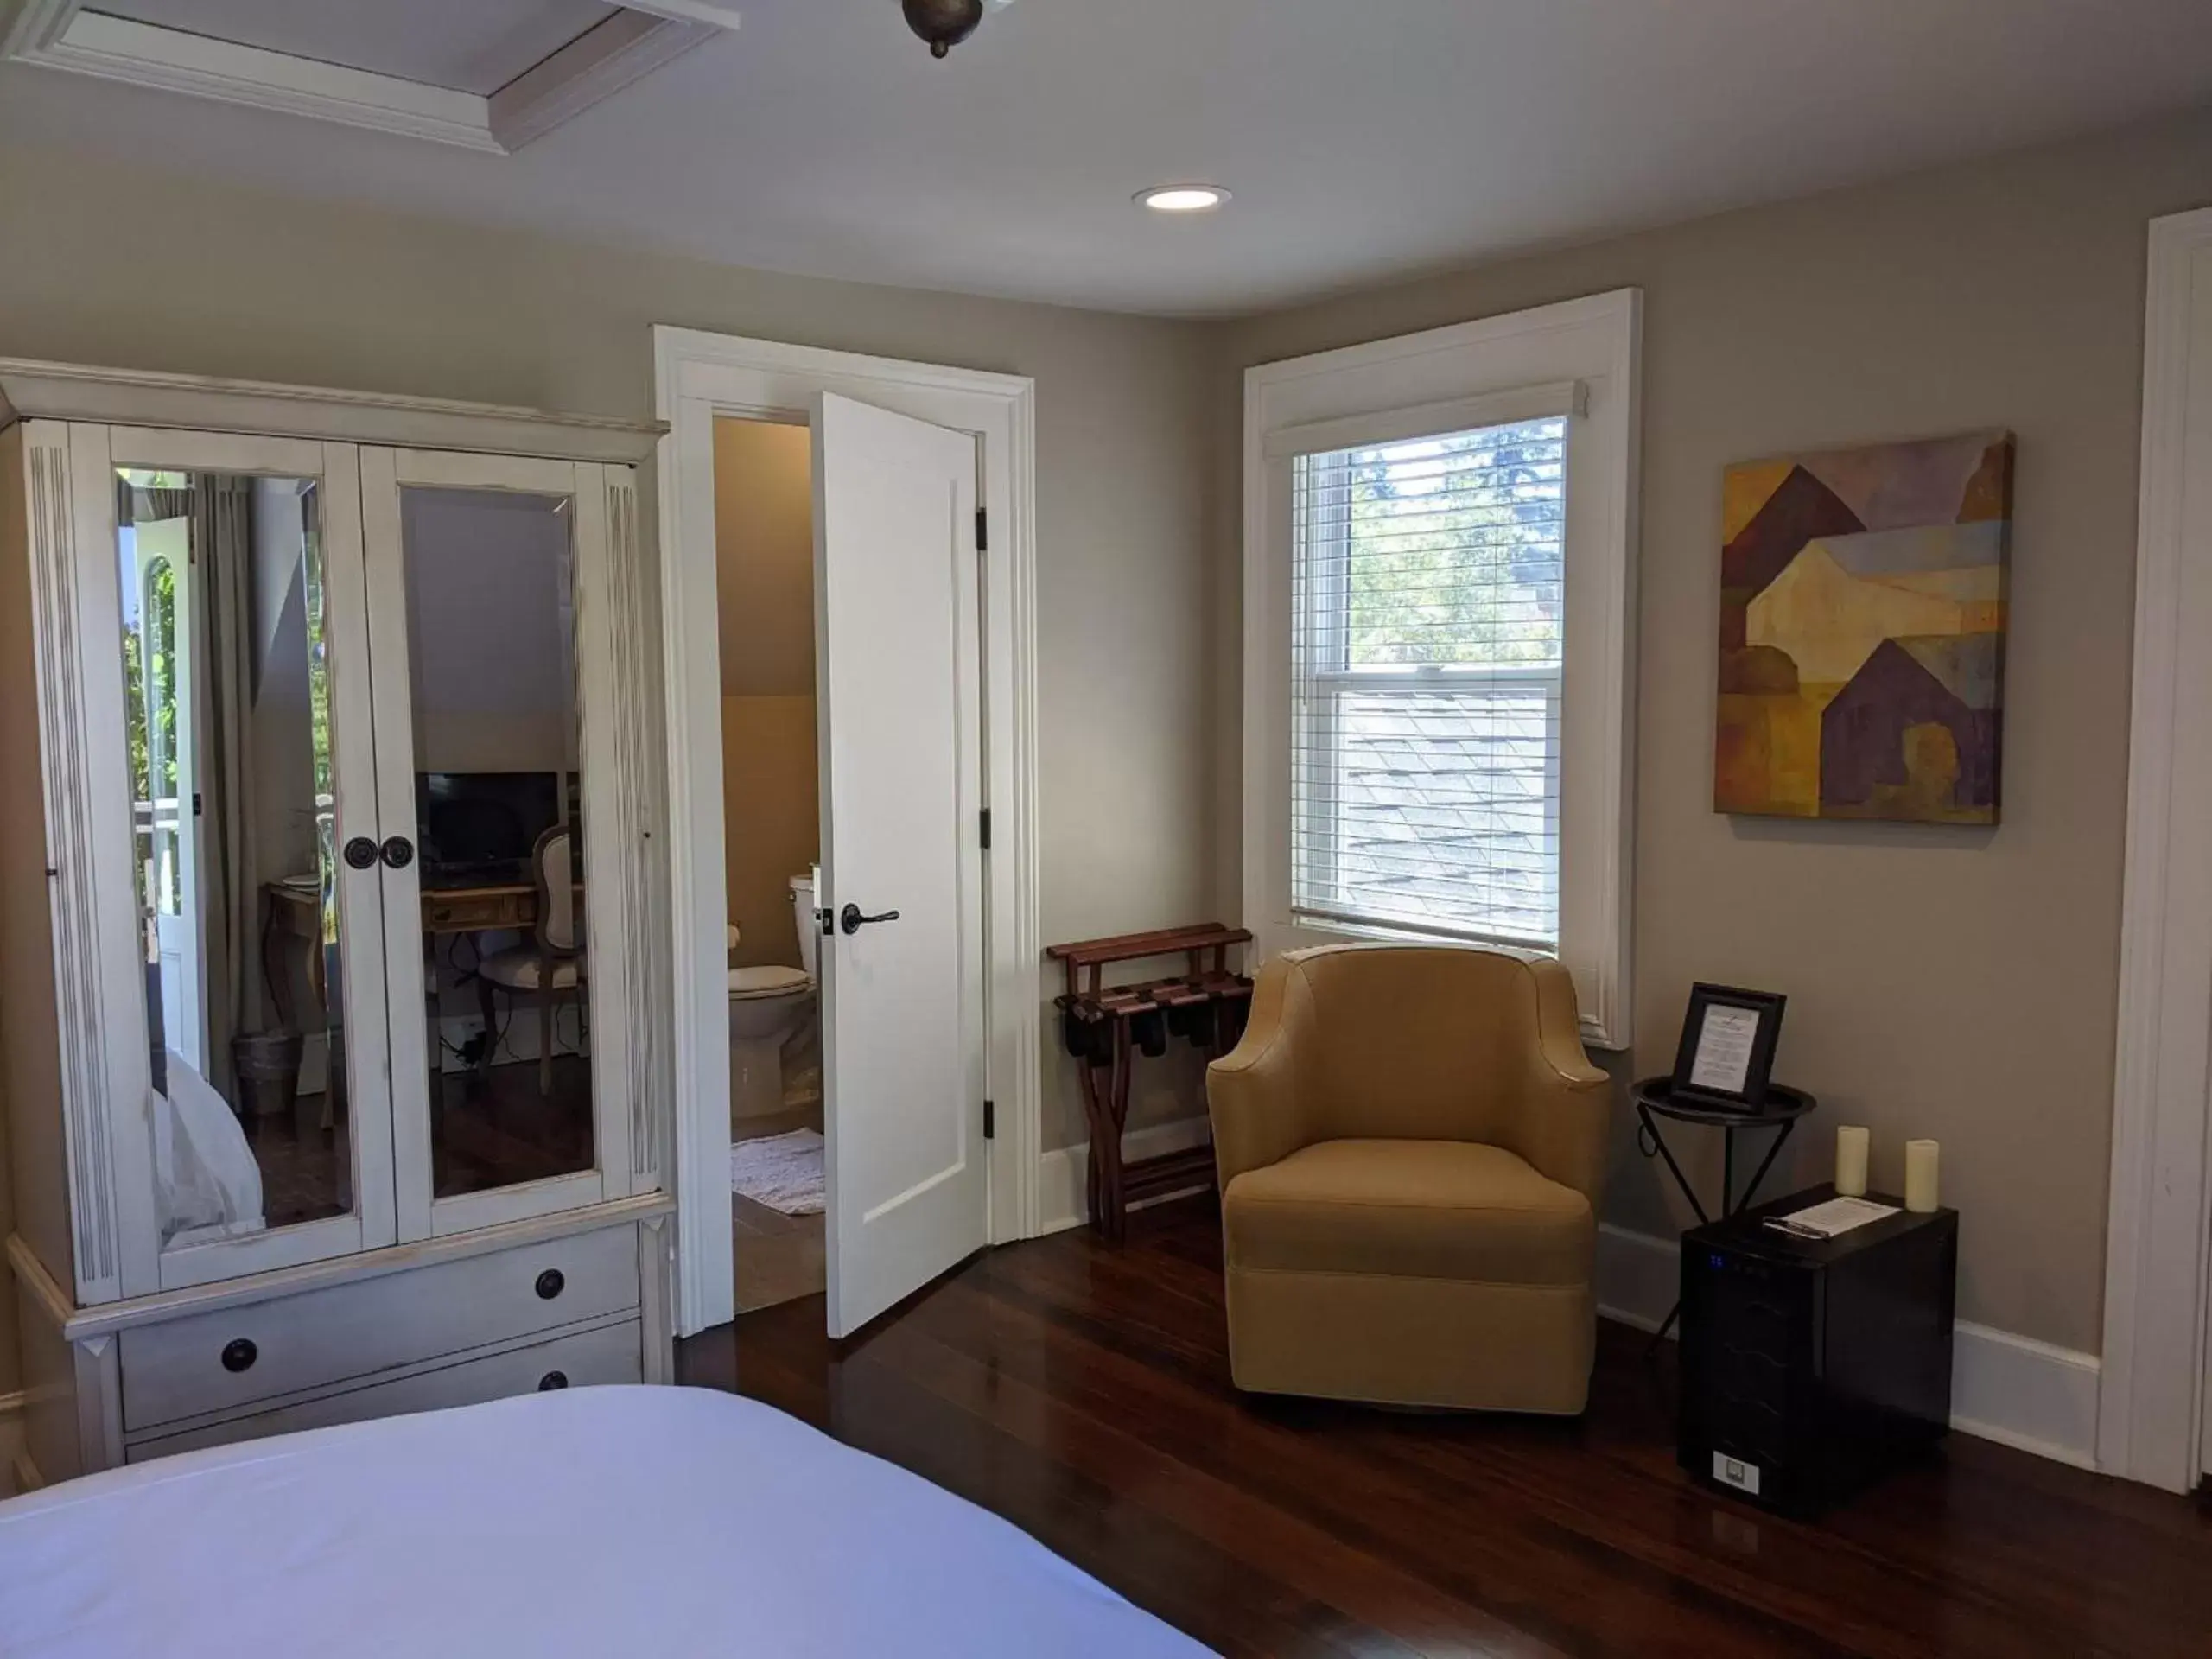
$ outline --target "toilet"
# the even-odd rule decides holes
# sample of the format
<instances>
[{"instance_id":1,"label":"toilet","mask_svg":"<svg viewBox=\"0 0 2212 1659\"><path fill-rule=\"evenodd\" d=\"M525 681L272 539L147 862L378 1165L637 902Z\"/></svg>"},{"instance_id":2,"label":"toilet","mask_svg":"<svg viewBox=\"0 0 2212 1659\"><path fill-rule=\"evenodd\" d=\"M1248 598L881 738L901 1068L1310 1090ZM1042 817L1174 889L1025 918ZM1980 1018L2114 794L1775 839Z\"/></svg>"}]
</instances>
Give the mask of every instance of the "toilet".
<instances>
[{"instance_id":1,"label":"toilet","mask_svg":"<svg viewBox=\"0 0 2212 1659\"><path fill-rule=\"evenodd\" d=\"M784 1107L784 1089L781 1050L787 1040L814 1012L818 933L815 919L814 882L810 873L790 878L793 918L803 968L768 965L728 969L731 1065L731 1113L733 1121L779 1112Z\"/></svg>"}]
</instances>

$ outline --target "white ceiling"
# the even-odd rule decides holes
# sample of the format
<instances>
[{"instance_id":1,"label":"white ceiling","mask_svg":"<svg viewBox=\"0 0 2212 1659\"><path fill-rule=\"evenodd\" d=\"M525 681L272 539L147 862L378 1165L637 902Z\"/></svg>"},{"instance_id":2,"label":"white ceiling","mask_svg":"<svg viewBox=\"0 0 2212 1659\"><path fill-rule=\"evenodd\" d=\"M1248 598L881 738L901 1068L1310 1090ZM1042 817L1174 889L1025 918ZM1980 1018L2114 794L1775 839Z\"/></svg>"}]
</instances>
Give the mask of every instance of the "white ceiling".
<instances>
[{"instance_id":1,"label":"white ceiling","mask_svg":"<svg viewBox=\"0 0 2212 1659\"><path fill-rule=\"evenodd\" d=\"M2212 99L2212 6L2202 0L1020 0L939 63L906 31L894 0L738 0L744 22L513 156L491 156L12 65L0 71L0 137L87 147L255 183L600 239L626 237L737 264L1135 310L1234 314L1427 268L1691 216L1994 151ZM1130 205L1141 187L1198 177L1228 185L1236 199L1218 215L1164 222ZM279 0L128 0L143 10L283 10ZM441 10L433 0L383 0L379 22Z\"/></svg>"},{"instance_id":2,"label":"white ceiling","mask_svg":"<svg viewBox=\"0 0 2212 1659\"><path fill-rule=\"evenodd\" d=\"M92 0L88 10L264 49L487 96L608 17L617 7L594 0L377 0L371 5L354 0Z\"/></svg>"}]
</instances>

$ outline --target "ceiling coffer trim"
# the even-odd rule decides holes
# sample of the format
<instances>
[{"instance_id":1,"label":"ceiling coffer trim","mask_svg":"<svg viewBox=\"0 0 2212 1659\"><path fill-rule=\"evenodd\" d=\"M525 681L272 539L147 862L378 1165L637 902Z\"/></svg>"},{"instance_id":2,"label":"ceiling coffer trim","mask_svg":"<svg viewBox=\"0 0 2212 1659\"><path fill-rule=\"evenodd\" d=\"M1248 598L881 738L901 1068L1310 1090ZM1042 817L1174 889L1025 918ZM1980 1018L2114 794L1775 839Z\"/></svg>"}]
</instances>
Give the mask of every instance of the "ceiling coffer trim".
<instances>
[{"instance_id":1,"label":"ceiling coffer trim","mask_svg":"<svg viewBox=\"0 0 2212 1659\"><path fill-rule=\"evenodd\" d=\"M486 97L87 10L86 0L0 0L0 58L497 154L511 154L710 37L738 28L739 14L707 0L628 0L612 16Z\"/></svg>"},{"instance_id":2,"label":"ceiling coffer trim","mask_svg":"<svg viewBox=\"0 0 2212 1659\"><path fill-rule=\"evenodd\" d=\"M568 414L463 401L0 358L0 429L20 418L171 428L635 465L652 456L665 423Z\"/></svg>"}]
</instances>

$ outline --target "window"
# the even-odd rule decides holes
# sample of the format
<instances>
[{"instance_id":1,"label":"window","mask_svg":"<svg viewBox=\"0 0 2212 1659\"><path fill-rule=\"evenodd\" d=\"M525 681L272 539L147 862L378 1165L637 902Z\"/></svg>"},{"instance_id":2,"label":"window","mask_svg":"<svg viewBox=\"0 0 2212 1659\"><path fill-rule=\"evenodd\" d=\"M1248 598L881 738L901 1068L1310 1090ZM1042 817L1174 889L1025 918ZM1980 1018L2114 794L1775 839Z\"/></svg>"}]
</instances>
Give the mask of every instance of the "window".
<instances>
[{"instance_id":1,"label":"window","mask_svg":"<svg viewBox=\"0 0 2212 1659\"><path fill-rule=\"evenodd\" d=\"M1555 417L1294 457L1293 918L1363 925L1552 950L1557 945L1566 422Z\"/></svg>"},{"instance_id":2,"label":"window","mask_svg":"<svg viewBox=\"0 0 2212 1659\"><path fill-rule=\"evenodd\" d=\"M1251 370L1247 385L1245 919L1268 950L1352 935L1459 942L1557 956L1574 971L1586 1039L1605 1047L1628 1042L1629 795L1637 296L1624 292Z\"/></svg>"}]
</instances>

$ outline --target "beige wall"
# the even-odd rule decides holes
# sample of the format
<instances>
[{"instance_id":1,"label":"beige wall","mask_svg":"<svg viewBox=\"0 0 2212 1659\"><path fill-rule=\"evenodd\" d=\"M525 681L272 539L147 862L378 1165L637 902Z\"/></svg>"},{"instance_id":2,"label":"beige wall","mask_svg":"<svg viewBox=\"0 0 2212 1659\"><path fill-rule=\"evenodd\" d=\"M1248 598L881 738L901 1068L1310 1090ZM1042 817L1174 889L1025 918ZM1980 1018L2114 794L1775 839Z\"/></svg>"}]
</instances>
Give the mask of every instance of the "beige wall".
<instances>
[{"instance_id":1,"label":"beige wall","mask_svg":"<svg viewBox=\"0 0 2212 1659\"><path fill-rule=\"evenodd\" d=\"M1877 1182L1897 1188L1908 1135L1942 1141L1944 1197L1963 1211L1962 1317L2082 1350L2098 1349L2117 969L2146 219L2212 200L2212 122L2202 118L1358 296L1229 327L1217 393L1216 455L1235 467L1239 374L1249 365L1633 283L1646 292L1636 913L1637 1048L1617 1069L1641 1075L1668 1068L1693 979L1775 988L1790 997L1777 1075L1823 1097L1789 1175L1824 1174L1839 1121L1873 1126ZM2011 427L2019 437L2002 825L1994 830L1732 819L1711 810L1720 476L1726 462L1811 447L1987 428ZM1217 639L1224 652L1216 814L1222 891L1236 890L1237 558L1234 504L1217 502ZM1607 1208L1612 1220L1649 1231L1672 1229L1661 1169L1637 1158L1623 1131Z\"/></svg>"},{"instance_id":2,"label":"beige wall","mask_svg":"<svg viewBox=\"0 0 2212 1659\"><path fill-rule=\"evenodd\" d=\"M815 699L811 440L805 428L720 418L715 430L715 483L728 906L741 934L735 964L801 966L788 882L819 858L818 749Z\"/></svg>"},{"instance_id":3,"label":"beige wall","mask_svg":"<svg viewBox=\"0 0 2212 1659\"><path fill-rule=\"evenodd\" d=\"M721 689L725 696L811 695L816 686L811 434L809 428L721 417L714 423L714 472L719 652Z\"/></svg>"},{"instance_id":4,"label":"beige wall","mask_svg":"<svg viewBox=\"0 0 2212 1659\"><path fill-rule=\"evenodd\" d=\"M1692 978L1727 978L1790 994L1781 1073L1824 1096L1796 1173L1814 1175L1835 1121L1874 1125L1877 1178L1895 1182L1905 1135L1944 1141L1946 1194L1966 1211L1965 1316L2077 1348L2097 1347L2123 800L2145 220L2212 198L2212 120L2199 119L1414 283L1232 325L1178 324L804 279L232 190L68 157L0 149L0 353L642 414L652 407L648 326L657 321L1034 375L1038 395L1043 931L1049 940L1151 927L1234 911L1238 887L1237 376L1248 364L1632 283L1648 296L1637 912L1639 1046L1620 1071L1664 1066ZM1719 471L1728 461L1804 446L1964 429L2009 425L2020 437L2004 825L1993 831L1732 821L1709 810ZM1646 1230L1671 1224L1656 1173L1622 1137L1609 1215ZM1196 1067L1183 1062L1141 1072L1139 1120L1196 1103ZM1047 1145L1082 1138L1071 1070L1050 1043Z\"/></svg>"},{"instance_id":5,"label":"beige wall","mask_svg":"<svg viewBox=\"0 0 2212 1659\"><path fill-rule=\"evenodd\" d=\"M789 886L790 876L805 872L819 857L816 699L804 696L724 697L721 707L725 804L726 873L729 919L741 928L741 938L734 964L802 966Z\"/></svg>"}]
</instances>

